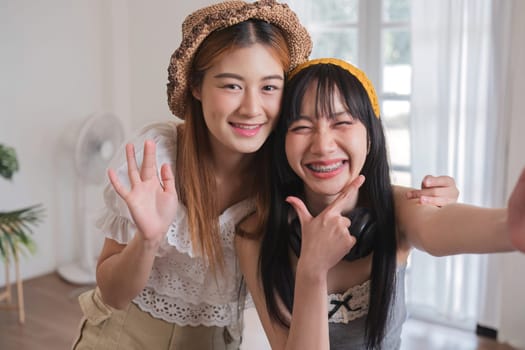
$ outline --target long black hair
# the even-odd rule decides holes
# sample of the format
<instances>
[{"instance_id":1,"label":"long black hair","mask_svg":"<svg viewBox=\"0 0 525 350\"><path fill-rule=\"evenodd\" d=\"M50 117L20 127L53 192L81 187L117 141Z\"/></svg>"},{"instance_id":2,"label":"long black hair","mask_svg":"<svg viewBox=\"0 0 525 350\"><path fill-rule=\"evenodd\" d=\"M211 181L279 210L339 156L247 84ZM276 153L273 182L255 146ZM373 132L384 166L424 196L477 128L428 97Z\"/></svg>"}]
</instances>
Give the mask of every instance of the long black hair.
<instances>
[{"instance_id":1,"label":"long black hair","mask_svg":"<svg viewBox=\"0 0 525 350\"><path fill-rule=\"evenodd\" d=\"M369 349L379 348L384 335L390 308L395 292L396 252L397 250L393 199L384 133L381 121L375 116L367 93L360 81L346 70L334 64L316 64L303 69L290 80L283 97L283 108L273 137L272 162L272 182L271 205L266 232L262 239L259 264L268 310L271 317L286 326L290 326L278 306L277 298L281 299L285 306L292 313L295 278L291 264L289 243L290 231L288 217L291 207L285 200L288 195L302 196L304 188L301 180L290 168L284 151L286 134L291 123L298 119L305 92L311 84L317 84L316 106L317 112L329 112L316 115L331 115L334 92L339 91L349 112L363 123L367 131L369 150L362 172L366 179L359 191L359 206L365 206L372 210L377 221L377 231L373 251L369 308L366 321L365 342Z\"/></svg>"}]
</instances>

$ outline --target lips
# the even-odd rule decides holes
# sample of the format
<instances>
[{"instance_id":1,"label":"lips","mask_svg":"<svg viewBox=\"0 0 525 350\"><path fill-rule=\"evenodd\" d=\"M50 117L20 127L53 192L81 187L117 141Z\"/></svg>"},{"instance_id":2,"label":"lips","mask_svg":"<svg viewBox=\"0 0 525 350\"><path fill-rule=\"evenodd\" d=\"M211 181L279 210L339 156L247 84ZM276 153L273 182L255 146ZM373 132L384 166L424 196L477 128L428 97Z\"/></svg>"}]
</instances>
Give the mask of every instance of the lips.
<instances>
[{"instance_id":1,"label":"lips","mask_svg":"<svg viewBox=\"0 0 525 350\"><path fill-rule=\"evenodd\" d=\"M233 123L229 123L232 127L235 132L240 135L243 136L251 137L256 135L262 127L265 124L251 124Z\"/></svg>"},{"instance_id":2,"label":"lips","mask_svg":"<svg viewBox=\"0 0 525 350\"><path fill-rule=\"evenodd\" d=\"M328 161L305 163L305 167L315 176L321 178L327 178L332 177L337 175L345 168L347 164L347 160L334 160Z\"/></svg>"}]
</instances>

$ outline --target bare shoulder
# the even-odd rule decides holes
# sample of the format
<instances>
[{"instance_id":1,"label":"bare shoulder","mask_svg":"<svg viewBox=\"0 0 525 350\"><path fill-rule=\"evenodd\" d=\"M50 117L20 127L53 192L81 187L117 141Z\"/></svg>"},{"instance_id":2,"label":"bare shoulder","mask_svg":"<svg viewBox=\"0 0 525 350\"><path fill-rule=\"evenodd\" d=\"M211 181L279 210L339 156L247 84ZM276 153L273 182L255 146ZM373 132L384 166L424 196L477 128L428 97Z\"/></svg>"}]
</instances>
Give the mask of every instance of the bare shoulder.
<instances>
[{"instance_id":1,"label":"bare shoulder","mask_svg":"<svg viewBox=\"0 0 525 350\"><path fill-rule=\"evenodd\" d=\"M246 217L238 223L237 230L238 235L245 236L247 235L251 237L256 230L257 228L257 216L255 212Z\"/></svg>"},{"instance_id":2,"label":"bare shoulder","mask_svg":"<svg viewBox=\"0 0 525 350\"><path fill-rule=\"evenodd\" d=\"M261 234L257 234L257 217L255 212L247 217L239 223L236 229L235 242L235 246L238 254L240 258L247 255L256 253L256 255L258 258Z\"/></svg>"}]
</instances>

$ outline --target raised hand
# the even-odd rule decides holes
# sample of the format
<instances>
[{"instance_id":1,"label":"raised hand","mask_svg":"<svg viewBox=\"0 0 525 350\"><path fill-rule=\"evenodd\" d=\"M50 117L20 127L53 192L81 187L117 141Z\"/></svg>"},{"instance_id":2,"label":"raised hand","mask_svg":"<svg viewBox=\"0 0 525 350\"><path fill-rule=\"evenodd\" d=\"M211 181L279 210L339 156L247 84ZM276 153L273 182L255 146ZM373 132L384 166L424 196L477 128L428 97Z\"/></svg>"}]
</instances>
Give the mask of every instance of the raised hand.
<instances>
[{"instance_id":1,"label":"raised hand","mask_svg":"<svg viewBox=\"0 0 525 350\"><path fill-rule=\"evenodd\" d=\"M525 168L524 168L518 181L516 184L508 202L508 224L511 240L515 248L525 253Z\"/></svg>"},{"instance_id":2,"label":"raised hand","mask_svg":"<svg viewBox=\"0 0 525 350\"><path fill-rule=\"evenodd\" d=\"M418 198L420 203L434 205L439 207L456 202L459 195L459 191L456 186L454 178L447 176L436 176L426 175L421 184L421 190L413 190L407 192L407 198L411 199Z\"/></svg>"},{"instance_id":3,"label":"raised hand","mask_svg":"<svg viewBox=\"0 0 525 350\"><path fill-rule=\"evenodd\" d=\"M164 236L173 220L176 212L178 201L173 174L169 165L167 164L162 165L160 173L160 181L157 174L156 153L156 147L154 142L150 140L146 140L144 144L144 153L142 165L139 172L135 156L135 152L133 144L126 144L126 156L128 168L128 175L131 186L129 190L121 184L114 170L110 169L108 175L112 185L117 193L126 203L141 236L147 241L155 243L159 243Z\"/></svg>"},{"instance_id":4,"label":"raised hand","mask_svg":"<svg viewBox=\"0 0 525 350\"><path fill-rule=\"evenodd\" d=\"M300 263L307 266L312 272L325 273L342 259L355 244L355 238L348 233L348 228L351 224L350 220L341 214L349 201L357 196L359 188L364 182L364 176L360 175L344 188L337 198L318 215L314 218L308 210L302 200L296 197L290 196L286 200L295 210L298 216L301 226L302 235L301 244Z\"/></svg>"}]
</instances>

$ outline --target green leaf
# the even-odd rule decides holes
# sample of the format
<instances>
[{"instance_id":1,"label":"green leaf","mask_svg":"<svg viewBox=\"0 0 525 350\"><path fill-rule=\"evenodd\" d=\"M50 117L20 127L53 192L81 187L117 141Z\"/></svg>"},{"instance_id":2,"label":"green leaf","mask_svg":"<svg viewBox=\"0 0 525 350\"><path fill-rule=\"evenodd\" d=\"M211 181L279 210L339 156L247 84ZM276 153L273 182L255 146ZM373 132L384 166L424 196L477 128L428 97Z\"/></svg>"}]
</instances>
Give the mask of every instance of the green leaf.
<instances>
[{"instance_id":1,"label":"green leaf","mask_svg":"<svg viewBox=\"0 0 525 350\"><path fill-rule=\"evenodd\" d=\"M0 176L1 176L9 180L11 179L13 174L19 170L19 166L15 150L13 148L0 144Z\"/></svg>"},{"instance_id":2,"label":"green leaf","mask_svg":"<svg viewBox=\"0 0 525 350\"><path fill-rule=\"evenodd\" d=\"M33 233L33 228L41 222L44 216L45 211L41 204L32 206L7 212L0 212L0 255L4 260L8 259L15 254L15 250L25 255L26 251L32 254L36 251L36 245L31 236Z\"/></svg>"},{"instance_id":3,"label":"green leaf","mask_svg":"<svg viewBox=\"0 0 525 350\"><path fill-rule=\"evenodd\" d=\"M7 257L6 250L5 250L2 236L0 236L0 254L4 261L8 258Z\"/></svg>"}]
</instances>

